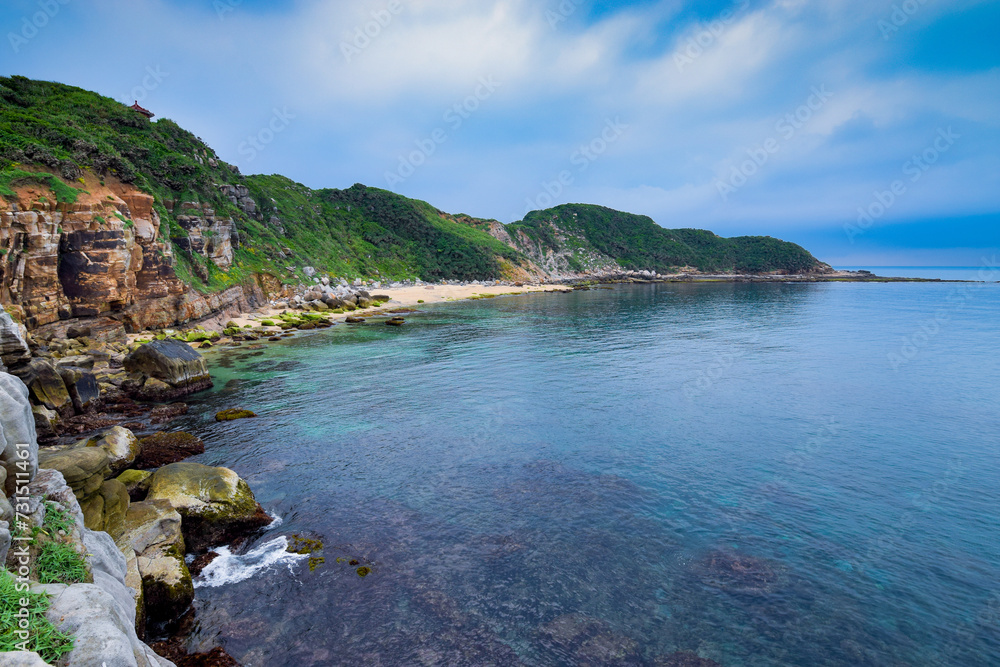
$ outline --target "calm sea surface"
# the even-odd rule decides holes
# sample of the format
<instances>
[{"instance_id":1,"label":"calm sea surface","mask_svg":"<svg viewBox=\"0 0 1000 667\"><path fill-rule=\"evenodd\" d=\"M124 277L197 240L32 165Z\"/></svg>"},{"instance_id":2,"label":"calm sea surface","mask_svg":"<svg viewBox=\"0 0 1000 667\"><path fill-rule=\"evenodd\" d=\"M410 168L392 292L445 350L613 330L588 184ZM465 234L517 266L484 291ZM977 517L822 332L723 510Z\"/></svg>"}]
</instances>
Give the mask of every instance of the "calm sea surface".
<instances>
[{"instance_id":1,"label":"calm sea surface","mask_svg":"<svg viewBox=\"0 0 1000 667\"><path fill-rule=\"evenodd\" d=\"M192 413L176 426L203 435L208 451L196 461L231 467L249 481L262 505L282 521L236 553L225 552L206 572L197 591L195 649L221 644L244 665L668 665L675 652L688 651L725 665L1000 665L1000 285L906 284L687 285L638 286L444 304L409 316L404 327L344 326L252 350L213 351L210 361L217 387L191 401ZM313 562L284 550L294 535L323 542ZM228 407L252 408L260 417L217 425L213 413Z\"/></svg>"}]
</instances>

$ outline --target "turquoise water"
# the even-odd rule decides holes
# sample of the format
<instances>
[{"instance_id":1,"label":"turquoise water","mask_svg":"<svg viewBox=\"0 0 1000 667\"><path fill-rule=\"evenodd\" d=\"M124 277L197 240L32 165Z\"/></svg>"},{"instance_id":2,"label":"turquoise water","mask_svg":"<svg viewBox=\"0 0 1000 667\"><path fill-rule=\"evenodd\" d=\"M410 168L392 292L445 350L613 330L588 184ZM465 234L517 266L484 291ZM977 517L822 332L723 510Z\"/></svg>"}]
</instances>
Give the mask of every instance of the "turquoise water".
<instances>
[{"instance_id":1,"label":"turquoise water","mask_svg":"<svg viewBox=\"0 0 1000 667\"><path fill-rule=\"evenodd\" d=\"M250 482L260 502L283 521L219 566L212 584L198 587L193 648L221 645L246 665L663 665L674 652L689 651L724 665L1000 665L1000 389L1000 286L931 284L679 285L621 287L446 304L410 316L402 328L344 325L252 351L244 347L210 357L217 388L191 401L192 413L176 426L202 434L208 449L197 461L230 466ZM264 566L294 533L322 540L324 561L311 570L304 558ZM227 406L254 409L258 419L216 424L210 415ZM373 571L360 578L351 559Z\"/></svg>"}]
</instances>

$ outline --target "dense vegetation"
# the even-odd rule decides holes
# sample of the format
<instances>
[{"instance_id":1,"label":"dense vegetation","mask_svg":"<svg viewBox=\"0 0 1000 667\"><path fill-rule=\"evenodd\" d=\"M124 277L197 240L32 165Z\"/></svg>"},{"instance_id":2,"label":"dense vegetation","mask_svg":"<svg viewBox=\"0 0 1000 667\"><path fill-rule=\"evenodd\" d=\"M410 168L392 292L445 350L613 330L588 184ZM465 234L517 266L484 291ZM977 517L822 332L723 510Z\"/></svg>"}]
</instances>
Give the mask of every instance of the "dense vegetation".
<instances>
[{"instance_id":1,"label":"dense vegetation","mask_svg":"<svg viewBox=\"0 0 1000 667\"><path fill-rule=\"evenodd\" d=\"M582 240L583 250L592 249L615 260L626 269L665 271L685 266L707 271L761 272L774 270L803 271L815 268L818 263L810 253L798 245L769 237L754 236L722 238L709 231L693 229L664 229L648 217L626 213L595 205L569 204L542 211L531 212L521 221L507 226L511 233L519 231L541 247L556 250L574 245L565 236L570 234L578 245Z\"/></svg>"},{"instance_id":2,"label":"dense vegetation","mask_svg":"<svg viewBox=\"0 0 1000 667\"><path fill-rule=\"evenodd\" d=\"M426 203L358 184L344 190L313 190L280 175L243 177L236 168L225 163L200 139L167 118L153 122L119 102L79 88L17 76L0 78L0 196L12 196L14 186L30 182L48 186L56 202L72 204L85 186L84 172L132 185L154 196L163 233L174 242L178 276L200 290L219 290L263 271L286 281L301 281L303 266L347 278L495 279L507 276L515 265L527 265L526 256L489 235L490 221L445 214ZM778 268L797 270L811 267L816 261L800 247L761 237L725 239L697 230L663 230L649 219L593 206L563 206L531 214L513 226L545 246L559 247L548 221L573 228L586 245L618 261L626 268L659 270L684 265L714 270L762 271ZM199 202L213 208L218 216L232 217L239 231L232 268L224 273L205 257L181 249L187 233L176 219L184 202ZM247 186L257 208L249 213L220 192L219 185ZM589 265L569 256L570 267L580 270Z\"/></svg>"}]
</instances>

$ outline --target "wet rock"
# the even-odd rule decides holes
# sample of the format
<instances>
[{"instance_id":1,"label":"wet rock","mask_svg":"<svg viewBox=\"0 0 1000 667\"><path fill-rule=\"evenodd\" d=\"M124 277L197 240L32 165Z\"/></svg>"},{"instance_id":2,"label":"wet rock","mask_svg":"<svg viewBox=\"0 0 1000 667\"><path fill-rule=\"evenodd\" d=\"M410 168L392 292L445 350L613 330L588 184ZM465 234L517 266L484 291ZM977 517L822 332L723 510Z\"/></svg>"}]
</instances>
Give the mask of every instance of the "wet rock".
<instances>
[{"instance_id":1,"label":"wet rock","mask_svg":"<svg viewBox=\"0 0 1000 667\"><path fill-rule=\"evenodd\" d=\"M221 422L226 421L230 421L247 418L255 418L257 415L252 411L240 409L228 409L218 412L215 416L216 421Z\"/></svg>"},{"instance_id":2,"label":"wet rock","mask_svg":"<svg viewBox=\"0 0 1000 667\"><path fill-rule=\"evenodd\" d=\"M150 480L148 500L166 499L181 514L185 542L190 552L201 553L214 546L228 543L268 524L271 520L256 501L248 484L230 469L185 462L168 465L156 471Z\"/></svg>"},{"instance_id":3,"label":"wet rock","mask_svg":"<svg viewBox=\"0 0 1000 667\"><path fill-rule=\"evenodd\" d=\"M391 326L402 326L406 321L401 317L395 317L386 321L386 325Z\"/></svg>"},{"instance_id":4,"label":"wet rock","mask_svg":"<svg viewBox=\"0 0 1000 667\"><path fill-rule=\"evenodd\" d=\"M158 432L139 440L140 452L134 463L134 467L143 470L151 469L178 462L195 455L204 453L206 447L201 439L191 434L184 432L177 431L173 432Z\"/></svg>"},{"instance_id":5,"label":"wet rock","mask_svg":"<svg viewBox=\"0 0 1000 667\"><path fill-rule=\"evenodd\" d=\"M209 551L194 558L194 559L189 565L189 571L193 577L198 577L204 569L206 567L220 555L216 551Z\"/></svg>"},{"instance_id":6,"label":"wet rock","mask_svg":"<svg viewBox=\"0 0 1000 667\"><path fill-rule=\"evenodd\" d=\"M14 374L28 387L33 402L44 406L58 413L65 418L74 415L74 407L68 391L62 378L52 363L47 360L39 358L33 358L25 365L17 369Z\"/></svg>"},{"instance_id":7,"label":"wet rock","mask_svg":"<svg viewBox=\"0 0 1000 667\"><path fill-rule=\"evenodd\" d=\"M146 400L167 400L212 387L212 382L204 360L201 355L185 343L168 339L155 341L142 345L127 356L124 360L124 367L128 372L141 374L145 377L159 381L170 386L170 391L165 390L162 386L156 385L147 392L144 384L142 393L148 394ZM169 398L163 394L170 394Z\"/></svg>"},{"instance_id":8,"label":"wet rock","mask_svg":"<svg viewBox=\"0 0 1000 667\"><path fill-rule=\"evenodd\" d=\"M188 410L188 406L183 403L174 403L154 408L150 413L150 422L154 424L160 424L175 418L179 416L187 414Z\"/></svg>"}]
</instances>

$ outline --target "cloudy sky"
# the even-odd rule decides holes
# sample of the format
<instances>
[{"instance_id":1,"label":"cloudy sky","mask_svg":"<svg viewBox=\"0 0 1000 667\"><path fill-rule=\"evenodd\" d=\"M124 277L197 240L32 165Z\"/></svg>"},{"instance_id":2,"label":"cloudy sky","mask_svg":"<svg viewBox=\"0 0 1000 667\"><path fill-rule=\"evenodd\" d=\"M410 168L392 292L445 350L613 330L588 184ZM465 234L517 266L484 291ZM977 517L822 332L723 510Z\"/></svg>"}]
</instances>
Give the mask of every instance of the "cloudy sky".
<instances>
[{"instance_id":1,"label":"cloudy sky","mask_svg":"<svg viewBox=\"0 0 1000 667\"><path fill-rule=\"evenodd\" d=\"M566 202L597 203L650 216L665 227L705 227L723 235L766 234L798 242L834 265L977 265L1000 250L1000 5L988 0L675 0L617 3L600 0L297 0L5 0L1 9L0 71L73 84L130 103L134 100L198 134L244 173L281 173L312 187L347 187L358 181L428 201L444 210L511 222L529 210Z\"/></svg>"}]
</instances>

